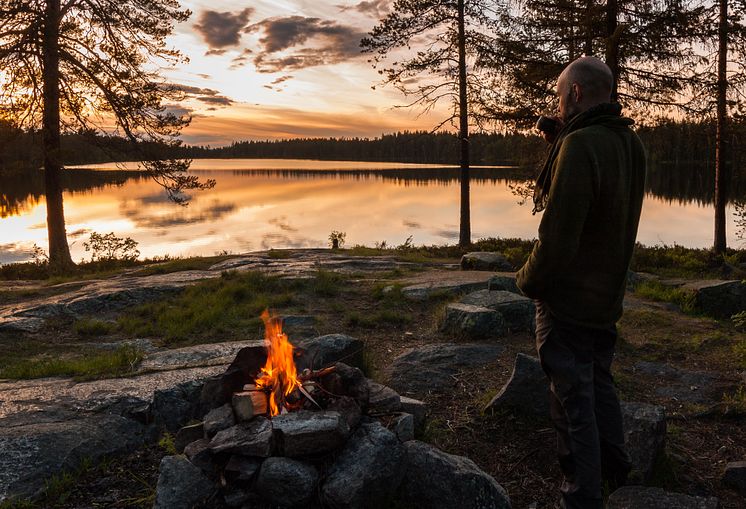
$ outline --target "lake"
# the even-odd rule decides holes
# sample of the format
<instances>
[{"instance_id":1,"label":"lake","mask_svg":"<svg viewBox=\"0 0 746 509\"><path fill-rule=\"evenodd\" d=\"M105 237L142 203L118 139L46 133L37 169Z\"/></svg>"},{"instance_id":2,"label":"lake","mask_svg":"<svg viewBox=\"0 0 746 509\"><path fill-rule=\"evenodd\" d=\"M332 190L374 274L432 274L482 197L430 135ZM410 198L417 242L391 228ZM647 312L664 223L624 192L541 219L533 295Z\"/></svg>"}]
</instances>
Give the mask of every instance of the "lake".
<instances>
[{"instance_id":1,"label":"lake","mask_svg":"<svg viewBox=\"0 0 746 509\"><path fill-rule=\"evenodd\" d=\"M458 169L450 166L297 160L194 160L192 173L218 181L214 189L194 193L188 206L174 205L155 182L135 170L133 165L86 165L87 170L70 168L66 173L64 203L71 251L75 260L87 257L82 244L91 232L108 233L137 240L142 257L208 255L226 251L234 253L273 248L326 247L331 230L346 232L346 246L384 242L391 247L402 243L411 236L415 245L456 243L458 239L459 190ZM652 169L637 240L645 245L678 244L690 247L709 247L712 243L713 217L711 171L701 167ZM524 170L506 167L472 169L471 202L473 237L510 237L535 238L541 215L532 216L530 203L523 203L511 188L529 176ZM32 244L47 248L42 173L37 171L21 177L0 179L0 263L29 260ZM728 209L728 234L730 246L741 247L733 206ZM733 195L746 196L745 190L735 189Z\"/></svg>"}]
</instances>

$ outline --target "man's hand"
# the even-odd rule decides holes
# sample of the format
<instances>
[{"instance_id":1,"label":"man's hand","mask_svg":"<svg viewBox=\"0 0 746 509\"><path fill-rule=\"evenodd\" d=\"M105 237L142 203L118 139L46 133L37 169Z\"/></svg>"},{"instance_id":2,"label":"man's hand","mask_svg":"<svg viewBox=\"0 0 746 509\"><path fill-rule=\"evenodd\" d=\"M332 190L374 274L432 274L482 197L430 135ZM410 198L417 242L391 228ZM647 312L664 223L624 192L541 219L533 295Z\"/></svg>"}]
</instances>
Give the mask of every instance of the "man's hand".
<instances>
[{"instance_id":1,"label":"man's hand","mask_svg":"<svg viewBox=\"0 0 746 509\"><path fill-rule=\"evenodd\" d=\"M537 129L539 129L542 134L544 139L549 143L554 143L559 133L565 125L561 118L558 116L551 117L546 117L554 121L554 129L550 129L546 130L539 128L539 125L537 123Z\"/></svg>"}]
</instances>

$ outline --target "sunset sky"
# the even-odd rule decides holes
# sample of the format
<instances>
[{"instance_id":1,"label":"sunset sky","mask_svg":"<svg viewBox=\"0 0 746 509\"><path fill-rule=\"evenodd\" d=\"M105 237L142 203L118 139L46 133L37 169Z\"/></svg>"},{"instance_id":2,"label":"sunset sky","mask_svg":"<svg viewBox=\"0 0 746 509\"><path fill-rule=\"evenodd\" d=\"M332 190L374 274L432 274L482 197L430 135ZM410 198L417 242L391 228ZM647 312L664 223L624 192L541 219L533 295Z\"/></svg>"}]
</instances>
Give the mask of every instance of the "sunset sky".
<instances>
[{"instance_id":1,"label":"sunset sky","mask_svg":"<svg viewBox=\"0 0 746 509\"><path fill-rule=\"evenodd\" d=\"M403 96L391 86L370 88L380 82L379 74L367 61L371 56L360 53L359 42L385 13L390 0L259 0L246 7L237 2L220 0L183 0L182 5L194 12L188 22L178 25L169 42L190 58L189 63L164 72L168 80L182 86L189 98L181 105L169 105L174 111L189 112L193 115L192 125L183 132L183 139L190 144L224 145L234 140L285 138L307 136L378 136L383 133L406 129L432 128L441 117L436 114L417 118L421 111L394 108L404 103Z\"/></svg>"}]
</instances>

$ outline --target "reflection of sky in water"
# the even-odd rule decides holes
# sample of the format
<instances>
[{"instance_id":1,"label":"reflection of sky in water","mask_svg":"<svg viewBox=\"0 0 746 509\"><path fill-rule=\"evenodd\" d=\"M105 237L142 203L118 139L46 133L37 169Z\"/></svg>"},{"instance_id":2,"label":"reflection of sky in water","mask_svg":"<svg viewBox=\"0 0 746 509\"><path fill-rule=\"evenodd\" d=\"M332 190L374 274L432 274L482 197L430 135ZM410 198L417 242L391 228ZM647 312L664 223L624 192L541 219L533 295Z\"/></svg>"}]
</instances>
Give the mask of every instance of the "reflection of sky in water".
<instances>
[{"instance_id":1,"label":"reflection of sky in water","mask_svg":"<svg viewBox=\"0 0 746 509\"><path fill-rule=\"evenodd\" d=\"M161 188L150 180L129 180L124 185L87 192L66 193L64 198L68 234L74 260L87 256L82 245L91 231L131 237L137 241L143 257L163 256L211 255L223 251L236 253L269 248L323 247L328 244L328 235L333 230L347 232L346 245L369 244L384 241L391 247L402 243L411 235L416 245L454 243L458 240L459 186L456 181L425 183L382 179L378 177L338 178L334 176L271 175L218 171L208 176L218 180L215 189L194 193L189 206L179 206L169 202ZM638 240L645 244L678 244L695 247L708 247L712 243L713 208L690 204L669 203L649 197L645 202ZM529 204L520 206L505 182L478 181L471 184L473 239L490 236L535 238L540 216L532 216ZM0 219L0 264L27 259L30 248L34 243L47 248L44 199L36 203L29 203L21 214ZM221 169L248 168L253 161L220 161ZM738 245L733 217L730 213L729 237L732 245ZM329 168L330 163L304 162L305 168ZM365 163L355 163L357 168L372 167Z\"/></svg>"}]
</instances>

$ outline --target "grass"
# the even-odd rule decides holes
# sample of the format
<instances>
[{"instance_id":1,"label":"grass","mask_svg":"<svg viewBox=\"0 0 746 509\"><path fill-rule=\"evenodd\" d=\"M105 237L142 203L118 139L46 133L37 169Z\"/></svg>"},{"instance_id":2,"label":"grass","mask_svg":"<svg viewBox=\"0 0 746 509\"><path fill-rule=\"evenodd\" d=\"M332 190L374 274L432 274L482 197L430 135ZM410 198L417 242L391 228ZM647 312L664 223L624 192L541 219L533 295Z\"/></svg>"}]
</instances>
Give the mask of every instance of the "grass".
<instances>
[{"instance_id":1,"label":"grass","mask_svg":"<svg viewBox=\"0 0 746 509\"><path fill-rule=\"evenodd\" d=\"M665 285L657 281L646 281L639 284L634 291L637 295L654 300L659 301L672 303L678 305L683 312L691 314L695 313L694 297L694 293L680 288Z\"/></svg>"},{"instance_id":2,"label":"grass","mask_svg":"<svg viewBox=\"0 0 746 509\"><path fill-rule=\"evenodd\" d=\"M746 369L746 339L742 339L735 343L732 348L734 354L738 363L741 368Z\"/></svg>"},{"instance_id":3,"label":"grass","mask_svg":"<svg viewBox=\"0 0 746 509\"><path fill-rule=\"evenodd\" d=\"M176 455L177 453L174 439L174 435L166 431L161 437L158 442L158 446L168 455Z\"/></svg>"},{"instance_id":4,"label":"grass","mask_svg":"<svg viewBox=\"0 0 746 509\"><path fill-rule=\"evenodd\" d=\"M6 364L0 371L0 378L13 379L26 379L57 376L72 376L82 380L110 376L121 376L132 373L135 367L143 359L143 352L131 346L124 346L112 352L95 352L81 356L68 358L60 357L46 357L34 359L19 359Z\"/></svg>"},{"instance_id":5,"label":"grass","mask_svg":"<svg viewBox=\"0 0 746 509\"><path fill-rule=\"evenodd\" d=\"M353 311L346 313L345 320L346 325L353 328L368 328L370 329L382 326L401 326L411 323L413 319L411 313L405 312L400 310L384 309L368 313L361 313L357 311Z\"/></svg>"},{"instance_id":6,"label":"grass","mask_svg":"<svg viewBox=\"0 0 746 509\"><path fill-rule=\"evenodd\" d=\"M259 316L264 309L286 308L299 302L301 294L324 297L338 296L346 284L346 278L339 274L320 270L310 279L289 280L256 272L223 272L219 278L202 282L187 288L177 296L141 305L126 312L118 318L119 329L128 335L164 338L166 344L182 343L195 338L202 342L225 339L238 334L245 336L254 332L260 333L262 326Z\"/></svg>"},{"instance_id":7,"label":"grass","mask_svg":"<svg viewBox=\"0 0 746 509\"><path fill-rule=\"evenodd\" d=\"M76 321L73 325L73 331L80 336L85 337L96 337L108 335L115 331L117 327L115 323L100 320L92 318L84 318Z\"/></svg>"},{"instance_id":8,"label":"grass","mask_svg":"<svg viewBox=\"0 0 746 509\"><path fill-rule=\"evenodd\" d=\"M203 257L179 258L156 263L150 262L149 265L134 273L137 276L146 276L163 274L167 274L175 272L193 270L207 270L214 265L229 258L228 256L214 256L212 257Z\"/></svg>"}]
</instances>

